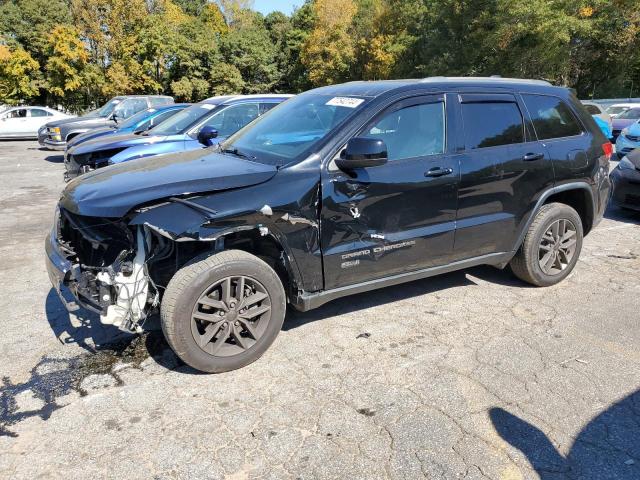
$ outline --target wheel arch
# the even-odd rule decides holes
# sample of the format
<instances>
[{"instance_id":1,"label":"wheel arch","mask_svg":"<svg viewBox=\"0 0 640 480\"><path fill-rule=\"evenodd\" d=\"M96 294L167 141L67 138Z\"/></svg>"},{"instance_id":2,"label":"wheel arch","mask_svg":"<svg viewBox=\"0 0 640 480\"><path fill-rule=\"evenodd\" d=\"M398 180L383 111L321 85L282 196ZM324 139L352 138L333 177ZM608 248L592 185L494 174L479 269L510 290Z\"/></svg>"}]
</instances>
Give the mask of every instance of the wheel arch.
<instances>
[{"instance_id":1,"label":"wheel arch","mask_svg":"<svg viewBox=\"0 0 640 480\"><path fill-rule=\"evenodd\" d=\"M516 243L513 248L513 252L517 251L522 243L527 232L531 224L542 207L546 204L556 202L565 204L575 209L580 217L582 221L583 230L585 235L590 231L593 226L596 210L595 199L590 185L586 182L571 182L565 184L553 187L547 190L541 195L519 234Z\"/></svg>"}]
</instances>

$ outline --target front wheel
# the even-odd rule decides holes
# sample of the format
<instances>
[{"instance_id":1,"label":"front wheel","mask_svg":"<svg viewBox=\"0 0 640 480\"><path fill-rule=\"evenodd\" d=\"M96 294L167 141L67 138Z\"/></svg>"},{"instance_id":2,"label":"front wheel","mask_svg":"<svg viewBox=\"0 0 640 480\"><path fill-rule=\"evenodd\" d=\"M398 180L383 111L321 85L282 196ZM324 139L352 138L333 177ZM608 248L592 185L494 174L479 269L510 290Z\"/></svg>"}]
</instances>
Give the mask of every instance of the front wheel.
<instances>
[{"instance_id":1,"label":"front wheel","mask_svg":"<svg viewBox=\"0 0 640 480\"><path fill-rule=\"evenodd\" d=\"M568 205L560 203L551 203L543 206L537 214L529 228L522 245L510 263L511 268L515 275L522 280L537 286L550 286L559 282L568 276L575 266L579 257L583 240L583 231L581 219L577 212Z\"/></svg>"},{"instance_id":2,"label":"front wheel","mask_svg":"<svg viewBox=\"0 0 640 480\"><path fill-rule=\"evenodd\" d=\"M166 289L161 308L161 323L164 334L170 346L185 363L203 372L218 373L243 367L257 360L274 341L282 326L286 310L286 296L281 282L275 271L258 257L239 250L229 250L217 254L198 257L186 265L175 274Z\"/></svg>"}]
</instances>

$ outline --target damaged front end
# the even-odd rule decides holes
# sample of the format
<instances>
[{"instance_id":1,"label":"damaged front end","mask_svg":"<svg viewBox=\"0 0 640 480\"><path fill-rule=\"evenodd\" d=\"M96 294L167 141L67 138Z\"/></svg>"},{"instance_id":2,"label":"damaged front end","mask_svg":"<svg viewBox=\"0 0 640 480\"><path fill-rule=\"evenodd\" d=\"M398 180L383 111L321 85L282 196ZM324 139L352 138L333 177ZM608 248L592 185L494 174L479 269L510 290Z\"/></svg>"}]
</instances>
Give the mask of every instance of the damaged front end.
<instances>
[{"instance_id":1,"label":"damaged front end","mask_svg":"<svg viewBox=\"0 0 640 480\"><path fill-rule=\"evenodd\" d=\"M47 265L50 279L68 309L75 310L80 306L100 314L101 322L132 331L140 331L146 318L159 305L159 292L149 274L149 260L162 258L172 247L142 226L130 227L120 219L89 217L74 214L62 208L57 208L54 226L47 240L46 248L48 261ZM68 302L60 290L63 286L69 289L75 298L75 302Z\"/></svg>"}]
</instances>

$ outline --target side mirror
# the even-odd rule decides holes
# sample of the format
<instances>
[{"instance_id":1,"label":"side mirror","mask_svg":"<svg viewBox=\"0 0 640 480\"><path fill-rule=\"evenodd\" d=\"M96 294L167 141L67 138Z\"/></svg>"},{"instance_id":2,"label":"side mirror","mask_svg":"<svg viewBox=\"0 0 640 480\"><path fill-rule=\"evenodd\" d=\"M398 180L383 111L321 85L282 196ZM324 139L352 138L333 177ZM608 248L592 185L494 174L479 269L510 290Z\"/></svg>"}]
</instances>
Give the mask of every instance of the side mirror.
<instances>
[{"instance_id":1,"label":"side mirror","mask_svg":"<svg viewBox=\"0 0 640 480\"><path fill-rule=\"evenodd\" d=\"M358 168L363 168L379 166L385 164L388 159L387 147L384 141L379 139L363 137L356 137L349 140L344 151L340 158L336 160L336 165L342 170L349 171Z\"/></svg>"},{"instance_id":2,"label":"side mirror","mask_svg":"<svg viewBox=\"0 0 640 480\"><path fill-rule=\"evenodd\" d=\"M110 116L109 118L116 123L117 123L118 116L116 112L114 111Z\"/></svg>"},{"instance_id":3,"label":"side mirror","mask_svg":"<svg viewBox=\"0 0 640 480\"><path fill-rule=\"evenodd\" d=\"M212 145L211 140L218 136L218 130L211 126L204 125L200 130L197 136L197 140L203 145L207 147Z\"/></svg>"}]
</instances>

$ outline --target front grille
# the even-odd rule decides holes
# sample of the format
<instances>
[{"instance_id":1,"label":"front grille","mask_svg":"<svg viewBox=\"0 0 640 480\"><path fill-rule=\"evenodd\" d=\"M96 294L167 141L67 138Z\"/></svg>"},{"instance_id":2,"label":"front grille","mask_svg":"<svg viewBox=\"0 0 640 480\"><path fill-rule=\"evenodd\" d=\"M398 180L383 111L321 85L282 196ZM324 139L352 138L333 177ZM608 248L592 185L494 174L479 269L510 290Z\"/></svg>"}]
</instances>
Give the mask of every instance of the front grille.
<instances>
[{"instance_id":1,"label":"front grille","mask_svg":"<svg viewBox=\"0 0 640 480\"><path fill-rule=\"evenodd\" d=\"M625 197L625 203L629 205L636 205L640 206L640 195L628 194Z\"/></svg>"},{"instance_id":2,"label":"front grille","mask_svg":"<svg viewBox=\"0 0 640 480\"><path fill-rule=\"evenodd\" d=\"M131 250L133 243L133 236L130 230L116 219L83 216L74 214L64 209L60 209L60 217L58 227L58 241L65 254L84 265L96 267L108 266L114 263L122 251Z\"/></svg>"},{"instance_id":3,"label":"front grille","mask_svg":"<svg viewBox=\"0 0 640 480\"><path fill-rule=\"evenodd\" d=\"M630 141L635 142L639 142L640 140L640 136L631 135L627 135L626 138Z\"/></svg>"}]
</instances>

